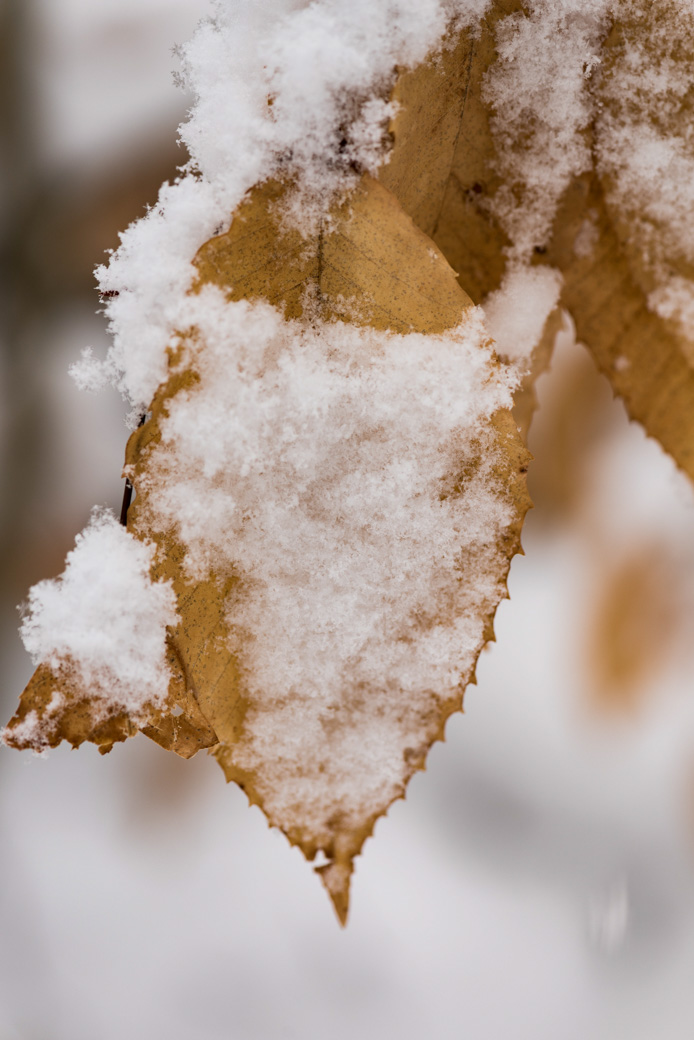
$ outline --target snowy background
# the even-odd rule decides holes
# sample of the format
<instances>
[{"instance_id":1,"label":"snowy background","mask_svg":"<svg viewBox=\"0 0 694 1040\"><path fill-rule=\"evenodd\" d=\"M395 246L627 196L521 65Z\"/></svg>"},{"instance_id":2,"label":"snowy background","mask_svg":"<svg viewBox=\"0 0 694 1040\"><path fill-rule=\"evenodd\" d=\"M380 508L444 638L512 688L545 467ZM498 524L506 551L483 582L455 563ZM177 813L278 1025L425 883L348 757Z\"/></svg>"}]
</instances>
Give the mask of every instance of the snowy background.
<instances>
[{"instance_id":1,"label":"snowy background","mask_svg":"<svg viewBox=\"0 0 694 1040\"><path fill-rule=\"evenodd\" d=\"M378 826L357 866L349 928L341 933L322 888L305 862L203 755L186 764L139 736L102 759L91 746L38 758L0 749L0 1040L119 1040L123 1037L216 1040L417 1037L534 1040L625 1037L688 1040L694 1033L694 641L694 492L655 443L628 421L583 349L565 335L539 388L541 407L531 434L533 510L496 624L497 644L484 654L463 715L454 718L407 795ZM0 65L0 246L2 253L1 449L2 721L8 719L32 668L17 635L17 607L33 582L58 573L93 504L120 506L125 406L114 392L79 394L66 373L84 345L107 346L90 270L186 156L173 142L188 101L171 83L172 44L185 41L208 8L206 0L6 0L0 12L4 57Z\"/></svg>"}]
</instances>

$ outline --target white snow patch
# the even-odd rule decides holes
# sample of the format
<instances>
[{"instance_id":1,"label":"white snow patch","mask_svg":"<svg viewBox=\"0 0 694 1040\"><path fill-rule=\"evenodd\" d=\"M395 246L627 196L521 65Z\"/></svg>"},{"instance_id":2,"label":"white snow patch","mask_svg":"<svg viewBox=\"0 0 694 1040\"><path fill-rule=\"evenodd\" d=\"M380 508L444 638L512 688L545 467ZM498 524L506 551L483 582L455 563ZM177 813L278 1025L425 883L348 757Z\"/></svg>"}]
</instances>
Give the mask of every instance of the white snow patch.
<instances>
[{"instance_id":1,"label":"white snow patch","mask_svg":"<svg viewBox=\"0 0 694 1040\"><path fill-rule=\"evenodd\" d=\"M562 282L561 274L552 268L519 266L508 270L499 289L488 295L483 304L488 332L495 341L497 353L502 357L522 365L528 365L533 350L539 343L547 319L558 303Z\"/></svg>"}]
</instances>

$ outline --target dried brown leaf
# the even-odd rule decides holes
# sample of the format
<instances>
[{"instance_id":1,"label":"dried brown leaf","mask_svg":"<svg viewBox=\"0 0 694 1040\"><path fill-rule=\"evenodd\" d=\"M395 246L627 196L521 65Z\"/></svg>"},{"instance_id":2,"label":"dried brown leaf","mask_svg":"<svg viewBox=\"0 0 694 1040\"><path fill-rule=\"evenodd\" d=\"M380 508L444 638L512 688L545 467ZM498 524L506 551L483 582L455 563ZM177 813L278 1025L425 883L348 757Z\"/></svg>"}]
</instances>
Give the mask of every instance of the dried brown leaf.
<instances>
[{"instance_id":1,"label":"dried brown leaf","mask_svg":"<svg viewBox=\"0 0 694 1040\"><path fill-rule=\"evenodd\" d=\"M8 727L7 740L16 746L32 746L25 719L31 716L40 726L44 743L95 741L103 751L140 729L163 746L185 756L210 746L229 780L236 780L247 794L310 860L320 851L328 862L317 869L343 923L346 918L353 859L393 799L402 796L410 776L424 765L429 746L443 737L446 718L461 707L464 686L474 678L473 664L454 697L440 698L433 693L400 711L412 714L418 737L400 749L400 776L360 809L342 810L331 793L340 764L333 761L331 727L326 726L324 746L301 748L294 759L281 764L282 783L308 782L305 820L300 811L285 815L268 801L268 783L263 762L250 769L243 767L247 716L265 709L229 646L226 605L238 579L233 569L193 582L183 569L185 551L173 531L160 529L148 502L148 477L161 440L161 423L173 398L196 383L195 367L179 370L177 357L171 357L171 377L156 393L147 422L131 436L125 457L138 496L128 515L128 527L137 537L154 540L160 549L151 577L173 581L181 622L169 636L169 658L172 674L167 707L135 720L115 714L105 721L69 668L57 677L40 668L22 697L18 713ZM284 309L287 319L341 319L382 331L438 333L457 326L470 302L443 256L384 185L365 174L355 191L334 210L328 222L310 241L283 223L281 202L288 187L272 181L256 187L236 213L228 231L205 244L195 258L200 277L194 291L209 283L223 289L230 299L264 299ZM470 584L467 609L483 623L477 652L493 634L492 618L502 595L511 556L520 549L520 527L529 503L525 487L527 456L510 413L499 411L477 446L480 458L467 464L474 469L483 457L494 459L494 479L513 516L499 544L490 547L488 559L466 563ZM373 690L365 703L348 696L330 726L348 731L357 715L379 717L379 701L389 701L395 694ZM64 705L46 727L46 716L55 689L65 696ZM481 569L493 591L476 595L474 574ZM451 494L462 494L469 472L451 476ZM267 763L274 785L277 781L278 762ZM331 808L316 816L314 801ZM204 343L194 343L194 350L204 350Z\"/></svg>"},{"instance_id":2,"label":"dried brown leaf","mask_svg":"<svg viewBox=\"0 0 694 1040\"><path fill-rule=\"evenodd\" d=\"M367 175L352 196L336 210L329 228L310 245L295 231L282 229L279 203L284 189L274 182L259 186L237 213L228 232L208 242L198 253L199 285L212 283L224 289L231 299L259 297L284 306L288 317L339 317L377 329L435 333L456 326L470 301L457 285L454 273L432 244L403 211L391 193ZM189 684L219 740L214 752L228 779L235 781L311 860L320 850L330 861L318 869L342 922L346 918L352 861L394 797L401 797L412 773L422 767L431 742L442 738L447 715L461 707L463 689L471 675L461 677L460 691L453 701L437 703L435 697L421 717L418 748L402 747L401 779L396 794L386 785L380 802L348 815L332 802L331 816L318 820L309 810L304 824L284 818L267 804L267 783L262 765L253 772L238 765L245 744L244 718L264 709L247 687L239 662L226 648L224 606L230 586L213 581L189 585L182 573L180 549L168 543L165 563L156 575L174 579L182 622L174 638ZM499 412L491 427L499 483L513 508L516 520L508 529L496 561L499 596L511 556L519 549L520 522L528 506L524 476L527 458L509 413ZM325 801L331 785L331 739L327 733L324 747L302 747L300 756L286 763L285 785L300 777L310 780ZM131 440L128 453L136 486L148 466L148 446L156 442L159 417L182 384L177 374L153 401L153 417ZM147 497L139 496L130 521L137 535L158 536L147 525ZM367 709L347 700L335 725L350 728L353 714ZM486 618L485 638L492 637L491 622L496 602L480 602L478 608ZM324 762L317 773L315 761Z\"/></svg>"}]
</instances>

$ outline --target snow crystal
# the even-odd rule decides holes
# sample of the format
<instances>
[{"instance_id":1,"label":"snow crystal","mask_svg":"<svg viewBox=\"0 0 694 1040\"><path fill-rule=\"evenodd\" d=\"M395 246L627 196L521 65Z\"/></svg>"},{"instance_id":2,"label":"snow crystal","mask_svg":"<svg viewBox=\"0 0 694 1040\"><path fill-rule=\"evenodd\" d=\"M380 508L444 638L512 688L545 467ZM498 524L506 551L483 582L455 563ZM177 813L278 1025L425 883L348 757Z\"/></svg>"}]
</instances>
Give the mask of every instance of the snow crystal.
<instances>
[{"instance_id":1,"label":"snow crystal","mask_svg":"<svg viewBox=\"0 0 694 1040\"><path fill-rule=\"evenodd\" d=\"M499 289L488 295L483 304L488 332L495 341L497 353L502 357L523 365L529 361L534 347L538 345L546 320L557 305L562 283L561 275L553 269L545 267L521 267L510 267Z\"/></svg>"},{"instance_id":2,"label":"snow crystal","mask_svg":"<svg viewBox=\"0 0 694 1040\"><path fill-rule=\"evenodd\" d=\"M78 388L84 391L95 393L105 389L108 384L118 377L110 359L103 362L93 356L93 347L82 348L80 361L72 363L69 368L69 373Z\"/></svg>"},{"instance_id":3,"label":"snow crystal","mask_svg":"<svg viewBox=\"0 0 694 1040\"><path fill-rule=\"evenodd\" d=\"M149 572L154 558L155 546L137 541L109 512L95 511L87 528L77 538L75 548L68 554L64 573L59 579L42 581L30 590L27 615L22 620L21 633L24 644L36 664L46 664L58 673L66 667L75 669L83 687L106 708L124 708L136 716L146 703L163 701L168 690L168 668L165 656L166 627L177 623L174 593L169 582L152 582Z\"/></svg>"},{"instance_id":4,"label":"snow crystal","mask_svg":"<svg viewBox=\"0 0 694 1040\"><path fill-rule=\"evenodd\" d=\"M227 613L232 642L256 701L273 710L247 714L244 725L250 744L233 752L238 765L264 762L264 775L303 754L302 772L307 778L327 740L331 748L322 785L289 777L268 785L266 808L282 800L284 821L300 799L337 798L343 812L352 804L383 803L384 792L401 781L403 748L421 744L423 721L436 705L453 697L482 645L485 613L498 602L503 562L498 539L513 518L508 499L493 471L497 458L487 421L498 408L510 406L515 376L495 361L479 309L467 313L462 326L443 335L389 334L338 322L288 323L270 304L228 303L221 292L210 285L190 301L190 323L196 333L183 343L183 361L198 371L200 382L170 399L160 442L150 455L144 484L149 526L175 530L187 549L186 566L193 577L232 572L242 580Z\"/></svg>"}]
</instances>

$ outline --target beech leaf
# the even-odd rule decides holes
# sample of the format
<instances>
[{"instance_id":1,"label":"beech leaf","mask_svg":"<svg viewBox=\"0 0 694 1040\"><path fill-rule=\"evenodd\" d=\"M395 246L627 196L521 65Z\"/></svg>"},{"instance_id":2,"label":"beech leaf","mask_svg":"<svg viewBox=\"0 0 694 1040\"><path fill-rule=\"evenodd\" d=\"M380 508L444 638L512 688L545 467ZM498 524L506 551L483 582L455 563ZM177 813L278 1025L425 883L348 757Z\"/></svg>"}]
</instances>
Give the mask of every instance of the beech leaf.
<instances>
[{"instance_id":1,"label":"beech leaf","mask_svg":"<svg viewBox=\"0 0 694 1040\"><path fill-rule=\"evenodd\" d=\"M430 745L443 737L446 718L461 707L464 686L473 679L476 657L492 633L493 612L503 595L510 558L520 547L520 527L529 503L525 489L527 457L509 411L497 407L476 416L472 433L430 448L443 456L441 475L427 492L446 535L448 563L427 556L427 545L415 542L403 559L418 570L409 578L394 570L385 589L361 589L371 572L385 579L380 559L390 540L407 538L417 517L405 487L394 485L393 512L404 511L399 523L363 507L365 530L330 533L354 493L353 480L373 481L368 462L371 438L385 442L390 466L399 464L392 451L406 449L397 430L366 425L365 441L343 454L356 468L317 485L316 497L296 505L298 529L305 513L322 512L314 533L333 539L335 576L327 582L335 595L373 606L374 596L386 596L394 631L379 631L370 649L367 636L355 630L353 652L345 657L345 633L296 635L304 644L289 650L300 659L286 664L291 680L275 675L271 691L262 685L268 662L255 663L253 651L263 633L239 628L234 608L262 577L239 566L231 545L213 557L209 570L191 575L185 564L189 548L175 523L166 524L158 500L181 470L166 425L176 401L192 402L203 381L208 344L200 327L182 330L178 349L170 354L170 378L155 395L147 421L130 438L125 462L137 494L128 516L128 528L139 540L159 547L151 578L173 584L180 621L167 637L171 677L167 702L140 719L119 713L106 718L67 669L65 677L40 666L5 736L16 747L37 745L25 721L31 713L46 722L51 698L59 690L65 706L42 732L43 744L91 739L104 750L140 729L160 744L185 756L209 746L223 769L310 860L320 851L328 861L317 869L342 921L346 920L352 863L377 821L424 762ZM197 253L194 297L222 289L225 300L264 300L283 310L282 326L293 336L362 327L377 356L388 339L423 333L444 350L443 334L471 338L473 352L489 348L479 317L445 259L385 186L366 175L309 240L283 222L282 199L292 187L270 181L253 190L234 216L228 231L207 242ZM325 595L323 574L301 574L301 558L288 562L296 612L305 611L308 628L319 621L305 597ZM264 640L287 641L269 612L258 621L270 627ZM424 582L401 617L396 604L408 583L416 589ZM491 353L481 383L504 377ZM364 655L381 659L381 682L374 681L374 660L359 664ZM310 688L315 669L319 680L335 673L328 688ZM413 461L403 457L404 472L414 479ZM380 509L388 504L382 489L373 501ZM353 568L349 559L363 553L367 561ZM344 628L355 621L346 607ZM336 659L320 662L327 649Z\"/></svg>"}]
</instances>

